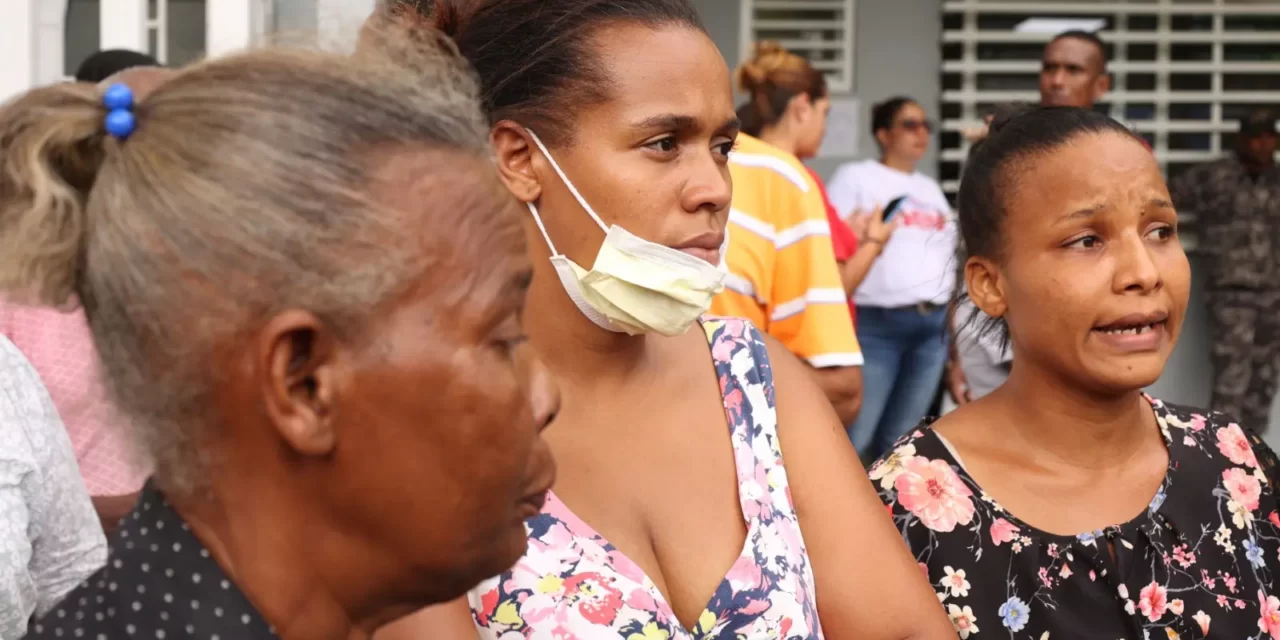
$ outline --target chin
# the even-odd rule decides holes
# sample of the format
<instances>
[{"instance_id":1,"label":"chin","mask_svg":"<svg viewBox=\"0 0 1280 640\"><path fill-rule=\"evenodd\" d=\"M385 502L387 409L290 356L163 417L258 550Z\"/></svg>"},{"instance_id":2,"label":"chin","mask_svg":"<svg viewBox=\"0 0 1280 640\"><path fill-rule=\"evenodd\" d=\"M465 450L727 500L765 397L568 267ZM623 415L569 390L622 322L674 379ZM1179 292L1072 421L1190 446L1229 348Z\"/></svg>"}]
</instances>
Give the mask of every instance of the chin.
<instances>
[{"instance_id":1,"label":"chin","mask_svg":"<svg viewBox=\"0 0 1280 640\"><path fill-rule=\"evenodd\" d=\"M1091 376L1095 387L1104 392L1118 394L1142 390L1152 385L1161 377L1167 357L1163 354L1152 354L1146 357L1126 359L1122 361L1109 363L1095 369Z\"/></svg>"},{"instance_id":2,"label":"chin","mask_svg":"<svg viewBox=\"0 0 1280 640\"><path fill-rule=\"evenodd\" d=\"M527 532L522 521L516 521L515 525L510 527L499 536L494 539L492 544L484 549L485 555L476 559L476 583L488 578L501 574L509 569L514 565L525 555L528 545Z\"/></svg>"}]
</instances>

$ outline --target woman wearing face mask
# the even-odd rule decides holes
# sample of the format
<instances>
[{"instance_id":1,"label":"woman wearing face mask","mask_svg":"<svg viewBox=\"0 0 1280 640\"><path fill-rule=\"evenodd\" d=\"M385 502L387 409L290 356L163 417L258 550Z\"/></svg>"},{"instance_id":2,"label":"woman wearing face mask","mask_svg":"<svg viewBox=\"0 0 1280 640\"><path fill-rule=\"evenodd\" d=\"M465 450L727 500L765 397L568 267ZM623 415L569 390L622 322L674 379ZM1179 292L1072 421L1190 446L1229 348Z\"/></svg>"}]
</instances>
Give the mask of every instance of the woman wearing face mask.
<instances>
[{"instance_id":1,"label":"woman wearing face mask","mask_svg":"<svg viewBox=\"0 0 1280 640\"><path fill-rule=\"evenodd\" d=\"M783 628L789 637L951 637L951 629L887 519L825 398L793 356L742 320L700 318L725 277L720 267L730 195L727 161L738 128L725 64L688 0L481 0L437 3L430 19L453 38L478 71L499 168L511 193L528 207L526 221L535 273L525 317L528 334L560 385L564 403L549 441L560 467L556 489L539 515L528 521L528 553L513 569L474 588L468 600L425 615L383 638L499 637L513 632L532 637L732 637Z\"/></svg>"},{"instance_id":2,"label":"woman wearing face mask","mask_svg":"<svg viewBox=\"0 0 1280 640\"><path fill-rule=\"evenodd\" d=\"M830 102L825 75L814 68L807 59L784 49L774 42L765 41L756 45L754 57L740 66L735 75L740 90L748 95L748 101L736 110L742 123L742 131L802 160L815 157L821 145L830 108ZM886 223L881 216L866 215L854 222L862 229L862 241L830 201L821 177L806 165L807 171L821 194L826 210L834 249L851 314L857 314L852 299L853 293L861 283L897 225L896 221Z\"/></svg>"},{"instance_id":3,"label":"woman wearing face mask","mask_svg":"<svg viewBox=\"0 0 1280 640\"><path fill-rule=\"evenodd\" d=\"M1274 457L1265 445L1226 416L1164 404L1141 392L1159 377L1183 325L1191 273L1176 233L1177 217L1158 165L1138 137L1108 117L1088 110L1050 107L997 116L990 135L972 154L959 193L960 226L969 255L964 271L969 297L1007 333L1017 363L1006 384L906 438L870 471L903 534L928 574L960 635L1073 638L1207 638L1280 636L1279 561L1280 525L1273 483Z\"/></svg>"},{"instance_id":4,"label":"woman wearing face mask","mask_svg":"<svg viewBox=\"0 0 1280 640\"><path fill-rule=\"evenodd\" d=\"M951 209L937 182L915 170L929 146L931 128L923 108L911 98L894 97L872 108L872 130L881 151L880 158L843 165L830 181L830 198L839 211L881 212L895 201L899 204L886 213L899 226L853 298L858 308L858 339L864 354L864 398L861 412L849 428L849 436L857 450L868 459L880 455L924 416L934 397L948 357L947 304L953 292L956 236Z\"/></svg>"}]
</instances>

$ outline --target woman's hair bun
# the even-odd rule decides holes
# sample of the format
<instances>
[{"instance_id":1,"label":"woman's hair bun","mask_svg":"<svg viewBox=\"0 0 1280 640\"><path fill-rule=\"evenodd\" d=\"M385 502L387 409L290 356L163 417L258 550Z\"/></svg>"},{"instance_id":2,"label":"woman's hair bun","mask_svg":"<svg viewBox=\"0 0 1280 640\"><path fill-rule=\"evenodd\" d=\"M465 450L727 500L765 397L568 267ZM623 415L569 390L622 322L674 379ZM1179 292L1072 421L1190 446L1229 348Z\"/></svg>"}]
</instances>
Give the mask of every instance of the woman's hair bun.
<instances>
[{"instance_id":1,"label":"woman's hair bun","mask_svg":"<svg viewBox=\"0 0 1280 640\"><path fill-rule=\"evenodd\" d=\"M735 81L740 91L750 94L754 94L761 90L769 81L769 74L778 68L789 52L777 42L765 40L754 44L752 57L740 65L735 75Z\"/></svg>"}]
</instances>

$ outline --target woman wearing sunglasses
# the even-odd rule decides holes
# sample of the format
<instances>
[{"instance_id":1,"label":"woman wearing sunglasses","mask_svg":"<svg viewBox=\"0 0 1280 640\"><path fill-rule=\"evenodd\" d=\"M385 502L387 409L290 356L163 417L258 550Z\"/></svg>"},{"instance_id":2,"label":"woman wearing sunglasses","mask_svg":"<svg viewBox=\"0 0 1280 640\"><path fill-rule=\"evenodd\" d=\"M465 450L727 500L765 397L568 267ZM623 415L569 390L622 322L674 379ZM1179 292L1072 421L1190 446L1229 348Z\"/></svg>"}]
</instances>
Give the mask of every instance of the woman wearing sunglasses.
<instances>
[{"instance_id":1,"label":"woman wearing sunglasses","mask_svg":"<svg viewBox=\"0 0 1280 640\"><path fill-rule=\"evenodd\" d=\"M955 282L953 263L957 239L953 213L937 181L915 170L930 145L931 127L923 108L909 97L894 97L872 107L872 131L880 151L879 158L842 165L828 185L831 203L842 213L881 211L896 223L896 230L886 242L880 256L853 296L858 315L857 336L864 352L864 396L860 414L849 428L850 439L863 457L877 457L920 421L931 405L947 359L947 304ZM877 239L863 237L863 243Z\"/></svg>"}]
</instances>

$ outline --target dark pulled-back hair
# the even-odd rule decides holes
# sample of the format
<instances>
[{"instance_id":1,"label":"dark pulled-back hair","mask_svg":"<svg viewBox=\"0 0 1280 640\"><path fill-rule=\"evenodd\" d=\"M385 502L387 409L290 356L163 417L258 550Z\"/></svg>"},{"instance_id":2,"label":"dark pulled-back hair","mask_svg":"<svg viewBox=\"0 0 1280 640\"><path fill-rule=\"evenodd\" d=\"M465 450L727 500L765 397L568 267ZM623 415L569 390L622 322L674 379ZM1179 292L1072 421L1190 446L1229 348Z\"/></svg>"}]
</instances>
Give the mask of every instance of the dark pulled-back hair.
<instances>
[{"instance_id":1,"label":"dark pulled-back hair","mask_svg":"<svg viewBox=\"0 0 1280 640\"><path fill-rule=\"evenodd\" d=\"M1100 70L1105 72L1107 67L1108 55L1106 44L1096 33L1088 31L1076 29L1072 29L1058 34L1053 37L1048 44L1052 44L1065 39L1073 39L1082 41L1090 44L1096 47L1101 66Z\"/></svg>"},{"instance_id":2,"label":"dark pulled-back hair","mask_svg":"<svg viewBox=\"0 0 1280 640\"><path fill-rule=\"evenodd\" d=\"M913 104L918 104L913 98L906 96L895 96L873 105L871 115L871 131L873 136L880 131L892 128L895 120L906 105Z\"/></svg>"},{"instance_id":3,"label":"dark pulled-back hair","mask_svg":"<svg viewBox=\"0 0 1280 640\"><path fill-rule=\"evenodd\" d=\"M608 75L592 49L592 37L599 28L614 24L638 24L653 27L679 25L705 33L705 27L690 0L433 0L393 0L391 4L428 16L436 28L451 37L480 77L482 107L492 123L508 119L536 128L543 137L562 143L572 138L567 120L584 106L607 99Z\"/></svg>"},{"instance_id":4,"label":"dark pulled-back hair","mask_svg":"<svg viewBox=\"0 0 1280 640\"><path fill-rule=\"evenodd\" d=\"M1122 123L1096 111L1075 107L1008 104L997 107L986 138L973 145L967 159L957 198L957 210L962 247L961 264L970 256L980 256L1002 262L1010 238L1006 238L1007 199L1018 187L1018 181L1026 164L1053 151L1081 135L1113 133L1128 137L1141 144L1141 139ZM1004 341L1008 341L1007 326L1002 318L990 318L979 329L980 334L1000 332ZM965 323L972 324L980 317L976 308ZM968 295L962 292L957 295L962 299Z\"/></svg>"},{"instance_id":5,"label":"dark pulled-back hair","mask_svg":"<svg viewBox=\"0 0 1280 640\"><path fill-rule=\"evenodd\" d=\"M739 67L735 73L735 81L739 89L748 96L748 101L737 109L737 114L742 123L742 131L753 136L759 136L766 127L776 125L785 113L792 99L801 94L808 95L810 99L816 101L828 96L828 88L824 74L802 56L787 50L774 41L765 41L755 44L753 56Z\"/></svg>"}]
</instances>

